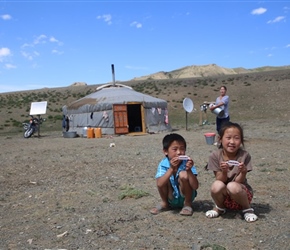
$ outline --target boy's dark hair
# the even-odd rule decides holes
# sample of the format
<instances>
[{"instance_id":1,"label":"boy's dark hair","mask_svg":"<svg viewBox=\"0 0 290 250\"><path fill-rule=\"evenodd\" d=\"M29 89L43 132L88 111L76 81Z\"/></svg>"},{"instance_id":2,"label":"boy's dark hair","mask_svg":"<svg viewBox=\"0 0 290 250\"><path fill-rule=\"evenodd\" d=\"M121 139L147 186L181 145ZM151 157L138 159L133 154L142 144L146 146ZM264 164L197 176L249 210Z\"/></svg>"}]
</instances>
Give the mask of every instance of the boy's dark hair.
<instances>
[{"instance_id":1,"label":"boy's dark hair","mask_svg":"<svg viewBox=\"0 0 290 250\"><path fill-rule=\"evenodd\" d=\"M170 133L172 134L169 134L164 137L162 142L163 146L163 150L168 150L168 149L174 140L175 141L176 141L184 143L185 148L186 150L186 142L184 138L180 135L175 133Z\"/></svg>"},{"instance_id":2,"label":"boy's dark hair","mask_svg":"<svg viewBox=\"0 0 290 250\"><path fill-rule=\"evenodd\" d=\"M241 137L241 143L244 148L244 135L242 127L237 123L229 122L224 122L221 127L221 129L220 129L218 134L219 134L220 141L224 135L226 129L231 128L237 128L239 130ZM222 148L222 144L220 144L219 148Z\"/></svg>"}]
</instances>

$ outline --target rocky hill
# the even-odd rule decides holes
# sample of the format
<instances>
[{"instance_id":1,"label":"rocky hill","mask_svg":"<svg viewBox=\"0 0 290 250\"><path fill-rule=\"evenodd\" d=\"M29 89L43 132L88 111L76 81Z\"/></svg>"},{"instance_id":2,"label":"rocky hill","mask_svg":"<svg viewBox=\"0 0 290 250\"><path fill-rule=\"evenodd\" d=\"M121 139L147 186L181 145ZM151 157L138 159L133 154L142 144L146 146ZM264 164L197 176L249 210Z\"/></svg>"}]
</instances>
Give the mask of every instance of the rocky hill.
<instances>
[{"instance_id":1,"label":"rocky hill","mask_svg":"<svg viewBox=\"0 0 290 250\"><path fill-rule=\"evenodd\" d=\"M152 74L146 76L136 77L132 80L146 80L175 79L187 78L198 77L210 77L230 75L234 75L246 73L264 72L268 71L286 69L290 69L290 66L277 67L273 67L267 66L258 68L250 69L246 69L241 67L239 68L227 68L221 67L215 64L210 64L208 65L204 65L200 66L196 65L188 66L168 72L162 71Z\"/></svg>"}]
</instances>

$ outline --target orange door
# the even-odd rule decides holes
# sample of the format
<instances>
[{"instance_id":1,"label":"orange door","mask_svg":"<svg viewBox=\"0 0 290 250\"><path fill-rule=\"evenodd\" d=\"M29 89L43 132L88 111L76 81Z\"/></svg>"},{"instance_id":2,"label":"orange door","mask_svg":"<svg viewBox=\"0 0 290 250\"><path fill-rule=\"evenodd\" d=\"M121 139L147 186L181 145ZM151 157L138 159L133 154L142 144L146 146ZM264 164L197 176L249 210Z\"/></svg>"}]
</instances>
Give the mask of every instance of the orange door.
<instances>
[{"instance_id":1,"label":"orange door","mask_svg":"<svg viewBox=\"0 0 290 250\"><path fill-rule=\"evenodd\" d=\"M125 134L129 133L128 118L127 109L127 105L123 104L115 104L114 106L113 104L114 122L115 134Z\"/></svg>"}]
</instances>

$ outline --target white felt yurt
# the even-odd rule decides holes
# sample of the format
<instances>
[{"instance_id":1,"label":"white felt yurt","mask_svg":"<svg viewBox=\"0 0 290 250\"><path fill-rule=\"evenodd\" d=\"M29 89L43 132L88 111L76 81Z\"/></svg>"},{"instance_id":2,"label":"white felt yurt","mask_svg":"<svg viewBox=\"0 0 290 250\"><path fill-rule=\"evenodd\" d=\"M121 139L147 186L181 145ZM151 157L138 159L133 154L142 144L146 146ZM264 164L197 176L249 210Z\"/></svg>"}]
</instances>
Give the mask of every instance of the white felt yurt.
<instances>
[{"instance_id":1,"label":"white felt yurt","mask_svg":"<svg viewBox=\"0 0 290 250\"><path fill-rule=\"evenodd\" d=\"M134 91L131 87L120 84L107 84L99 87L97 91L67 105L62 108L63 114L69 117L69 123L70 131L76 131L80 136L87 127L96 128L101 128L102 134L117 134L140 133L154 133L166 131L171 131L171 127L168 121L167 101Z\"/></svg>"}]
</instances>

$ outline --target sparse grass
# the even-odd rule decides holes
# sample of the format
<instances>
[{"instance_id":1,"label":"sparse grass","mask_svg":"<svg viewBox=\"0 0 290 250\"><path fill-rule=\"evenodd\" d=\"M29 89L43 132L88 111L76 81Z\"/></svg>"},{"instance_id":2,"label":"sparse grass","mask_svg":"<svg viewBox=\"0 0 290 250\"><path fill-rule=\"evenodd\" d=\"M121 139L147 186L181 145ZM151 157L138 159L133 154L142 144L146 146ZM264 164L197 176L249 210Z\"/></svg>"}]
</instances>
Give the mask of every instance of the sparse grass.
<instances>
[{"instance_id":1,"label":"sparse grass","mask_svg":"<svg viewBox=\"0 0 290 250\"><path fill-rule=\"evenodd\" d=\"M204 245L203 245L199 248L201 249L208 250L206 249L215 250L226 250L226 248L222 246L215 244L206 244Z\"/></svg>"},{"instance_id":2,"label":"sparse grass","mask_svg":"<svg viewBox=\"0 0 290 250\"><path fill-rule=\"evenodd\" d=\"M136 199L141 198L145 196L149 196L149 193L142 190L139 190L132 187L126 186L125 187L121 187L122 192L120 194L118 198L121 200L125 199L126 198L132 198Z\"/></svg>"},{"instance_id":3,"label":"sparse grass","mask_svg":"<svg viewBox=\"0 0 290 250\"><path fill-rule=\"evenodd\" d=\"M270 170L266 168L262 169L261 168L260 172L270 172Z\"/></svg>"},{"instance_id":4,"label":"sparse grass","mask_svg":"<svg viewBox=\"0 0 290 250\"><path fill-rule=\"evenodd\" d=\"M281 72L277 71L268 72L243 74L232 76L207 77L176 79L172 78L165 80L157 80L151 79L147 80L122 82L122 84L130 86L136 91L166 100L168 102L169 120L172 127L179 126L185 121L182 102L185 97L189 97L193 100L195 108L199 111L199 106L205 101L215 101L221 85L231 84L227 91L231 99L230 110L231 119L239 121L250 119L258 119L263 116L263 110L266 109L267 115L273 119L279 119L288 112L286 105L280 105L278 110L277 108L269 109L275 105L268 104L264 105L264 97L268 94L273 92L273 88L279 85L274 91L279 92L279 96L280 100L286 100L289 96L289 88L290 70L285 70ZM38 90L4 93L0 94L0 120L1 134L9 132L18 132L17 128L28 116L30 109L31 102L47 100L48 102L47 112L44 118L49 118L44 126L53 131L61 130L62 107L76 100L94 92L98 85L83 86ZM192 119L191 124L197 124L199 119L199 112L193 112L190 116ZM209 111L209 118L210 122L216 119ZM271 82L275 81L275 86Z\"/></svg>"},{"instance_id":5,"label":"sparse grass","mask_svg":"<svg viewBox=\"0 0 290 250\"><path fill-rule=\"evenodd\" d=\"M283 168L275 168L275 171L280 172L287 171L287 169Z\"/></svg>"}]
</instances>

